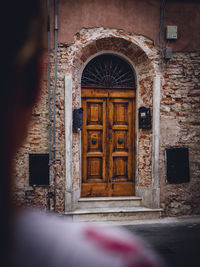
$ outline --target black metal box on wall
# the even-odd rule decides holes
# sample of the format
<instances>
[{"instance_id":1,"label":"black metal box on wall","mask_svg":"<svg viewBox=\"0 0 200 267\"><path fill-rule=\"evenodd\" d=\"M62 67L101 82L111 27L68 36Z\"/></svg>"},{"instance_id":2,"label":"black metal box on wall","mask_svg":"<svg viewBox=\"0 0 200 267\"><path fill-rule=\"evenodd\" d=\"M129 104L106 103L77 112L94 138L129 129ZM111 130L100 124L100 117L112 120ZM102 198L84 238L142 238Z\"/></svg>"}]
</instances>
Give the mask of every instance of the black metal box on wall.
<instances>
[{"instance_id":1,"label":"black metal box on wall","mask_svg":"<svg viewBox=\"0 0 200 267\"><path fill-rule=\"evenodd\" d=\"M32 186L34 185L39 186L45 186L49 185L49 154L29 154L29 185Z\"/></svg>"},{"instance_id":2,"label":"black metal box on wall","mask_svg":"<svg viewBox=\"0 0 200 267\"><path fill-rule=\"evenodd\" d=\"M76 132L77 132L78 129L82 129L83 117L83 108L75 108L73 112L73 131Z\"/></svg>"},{"instance_id":3,"label":"black metal box on wall","mask_svg":"<svg viewBox=\"0 0 200 267\"><path fill-rule=\"evenodd\" d=\"M148 130L150 130L152 128L151 115L151 111L149 107L145 107L143 106L139 108L138 116L139 124L139 129Z\"/></svg>"},{"instance_id":4,"label":"black metal box on wall","mask_svg":"<svg viewBox=\"0 0 200 267\"><path fill-rule=\"evenodd\" d=\"M189 182L190 178L189 163L189 155L188 148L186 147L169 147L171 148L166 148L165 152L166 156L166 182L175 184Z\"/></svg>"}]
</instances>

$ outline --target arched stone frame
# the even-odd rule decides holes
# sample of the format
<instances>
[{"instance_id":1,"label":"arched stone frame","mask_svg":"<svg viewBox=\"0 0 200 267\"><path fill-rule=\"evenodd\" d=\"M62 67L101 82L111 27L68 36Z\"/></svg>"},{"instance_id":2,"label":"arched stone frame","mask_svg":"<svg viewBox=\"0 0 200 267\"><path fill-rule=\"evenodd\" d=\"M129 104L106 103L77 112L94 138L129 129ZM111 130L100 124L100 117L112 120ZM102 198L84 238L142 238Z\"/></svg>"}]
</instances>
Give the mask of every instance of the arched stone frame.
<instances>
[{"instance_id":1,"label":"arched stone frame","mask_svg":"<svg viewBox=\"0 0 200 267\"><path fill-rule=\"evenodd\" d=\"M157 50L153 46L152 41L144 37L113 29L95 28L97 29L83 29L77 33L74 39L74 43L67 48L68 59L66 81L66 103L71 97L71 105L64 103L67 108L65 117L69 116L66 121L67 132L66 137L66 166L66 192L65 197L66 201L65 205L67 210L72 210L76 208L78 199L80 198L81 176L81 133L71 133L68 126L73 122L68 118L73 115L68 109L81 106L81 78L82 72L87 63L93 58L101 54L110 53L118 55L127 60L132 67L134 71L137 84L136 109L136 195L143 197L143 203L148 207L159 207L159 175L155 176L155 151L152 151L154 138L152 131L143 131L138 129L138 120L137 111L139 106L150 106L153 110L153 87L160 90L158 79L161 76L157 62L158 56ZM69 89L71 86L71 92Z\"/></svg>"}]
</instances>

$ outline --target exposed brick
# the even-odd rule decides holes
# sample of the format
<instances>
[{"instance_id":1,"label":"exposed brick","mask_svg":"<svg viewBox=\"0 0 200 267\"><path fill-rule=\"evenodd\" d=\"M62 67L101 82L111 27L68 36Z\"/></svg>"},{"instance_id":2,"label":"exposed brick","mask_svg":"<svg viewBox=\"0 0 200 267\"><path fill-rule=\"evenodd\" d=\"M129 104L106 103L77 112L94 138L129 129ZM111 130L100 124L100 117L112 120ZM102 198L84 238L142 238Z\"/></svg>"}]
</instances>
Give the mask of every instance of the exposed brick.
<instances>
[{"instance_id":1,"label":"exposed brick","mask_svg":"<svg viewBox=\"0 0 200 267\"><path fill-rule=\"evenodd\" d=\"M102 28L83 29L75 36L73 44L58 44L58 78L56 100L56 160L51 170L50 187L38 187L35 194L29 196L28 204L40 206L46 209L55 205L55 211L64 212L65 176L65 162L64 93L64 77L66 73L72 73L73 79L72 97L73 101L73 108L80 106L81 86L81 72L86 61L97 53L103 52L107 50L126 56L133 64L137 70L138 89L137 107L146 106L152 108L153 84L153 78L157 72L163 76L163 84L161 92L161 110L160 160L159 164L160 170L161 205L164 209L166 215L174 216L200 213L200 153L200 124L199 120L200 96L199 90L200 86L200 52L174 53L173 58L161 72L158 62L159 55L152 42L143 36L126 33L121 30L107 29ZM41 117L33 117L31 122L27 140L18 153L15 175L14 198L21 205L25 204L24 191L30 189L28 185L28 153L48 153L48 126L47 79L44 75L41 99L35 108L33 113L39 113ZM178 185L166 184L165 179L166 175L165 164L165 148L171 146L188 146L190 155L190 183ZM136 181L138 186L152 187L152 130L147 131L139 130L136 124L137 134L137 174ZM73 133L73 190L80 188L80 133ZM52 111L52 92L54 85L54 52L52 49L51 54L51 113ZM52 199L47 198L50 191L53 195Z\"/></svg>"}]
</instances>

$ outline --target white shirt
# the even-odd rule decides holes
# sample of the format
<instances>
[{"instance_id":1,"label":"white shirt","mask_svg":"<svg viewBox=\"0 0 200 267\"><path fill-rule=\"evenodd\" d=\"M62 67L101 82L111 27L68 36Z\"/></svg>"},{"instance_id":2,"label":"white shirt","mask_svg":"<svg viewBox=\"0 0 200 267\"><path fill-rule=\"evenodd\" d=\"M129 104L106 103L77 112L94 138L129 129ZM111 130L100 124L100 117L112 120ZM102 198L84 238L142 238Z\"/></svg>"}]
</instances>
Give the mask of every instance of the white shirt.
<instances>
[{"instance_id":1,"label":"white shirt","mask_svg":"<svg viewBox=\"0 0 200 267\"><path fill-rule=\"evenodd\" d=\"M144 243L141 239L120 228L98 226L87 223L77 223L69 222L66 218L44 213L37 211L25 211L16 217L14 225L14 236L12 260L14 267L159 267L163 266L160 260Z\"/></svg>"}]
</instances>

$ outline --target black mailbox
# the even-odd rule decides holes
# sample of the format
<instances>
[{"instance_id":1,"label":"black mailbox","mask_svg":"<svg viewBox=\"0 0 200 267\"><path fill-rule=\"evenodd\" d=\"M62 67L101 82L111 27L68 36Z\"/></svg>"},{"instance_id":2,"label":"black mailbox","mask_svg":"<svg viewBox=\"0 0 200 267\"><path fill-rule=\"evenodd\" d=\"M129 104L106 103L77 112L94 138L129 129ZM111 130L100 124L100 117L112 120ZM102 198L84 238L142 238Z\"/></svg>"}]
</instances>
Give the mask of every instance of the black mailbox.
<instances>
[{"instance_id":1,"label":"black mailbox","mask_svg":"<svg viewBox=\"0 0 200 267\"><path fill-rule=\"evenodd\" d=\"M152 128L151 117L151 112L150 108L146 107L141 107L140 106L138 115L139 117L139 127L140 129L149 130Z\"/></svg>"},{"instance_id":2,"label":"black mailbox","mask_svg":"<svg viewBox=\"0 0 200 267\"><path fill-rule=\"evenodd\" d=\"M83 117L83 108L75 108L73 112L73 131L76 132L77 132L78 129L82 129Z\"/></svg>"}]
</instances>

